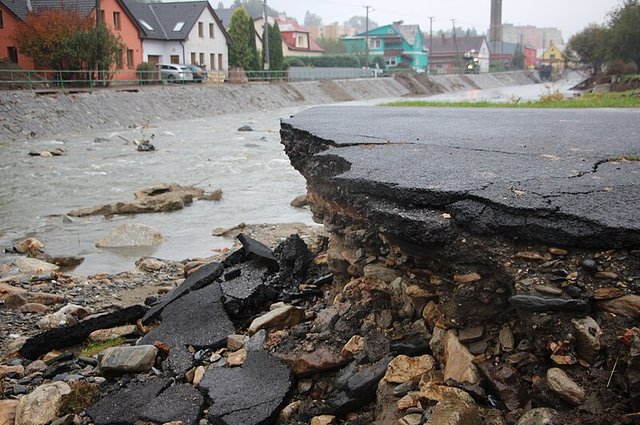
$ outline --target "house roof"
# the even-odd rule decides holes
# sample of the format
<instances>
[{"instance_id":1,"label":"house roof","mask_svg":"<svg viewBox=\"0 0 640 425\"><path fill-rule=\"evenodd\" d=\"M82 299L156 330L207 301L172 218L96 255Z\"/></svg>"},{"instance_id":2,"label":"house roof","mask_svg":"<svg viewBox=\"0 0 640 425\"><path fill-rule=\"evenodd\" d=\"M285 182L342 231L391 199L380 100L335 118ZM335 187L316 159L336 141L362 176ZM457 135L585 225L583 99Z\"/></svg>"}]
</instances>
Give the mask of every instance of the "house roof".
<instances>
[{"instance_id":1,"label":"house roof","mask_svg":"<svg viewBox=\"0 0 640 425\"><path fill-rule=\"evenodd\" d=\"M0 0L0 2L18 18L23 21L25 21L29 12L34 12L46 9L70 9L78 11L82 15L84 16L90 13L95 7L95 0L10 0Z\"/></svg>"},{"instance_id":2,"label":"house roof","mask_svg":"<svg viewBox=\"0 0 640 425\"><path fill-rule=\"evenodd\" d=\"M474 50L479 52L486 37L480 36L464 37L456 37L456 43L454 43L453 37L449 38L439 37L433 37L432 41L431 54L439 54L463 52ZM430 41L427 37L425 41L425 46L429 46Z\"/></svg>"},{"instance_id":3,"label":"house roof","mask_svg":"<svg viewBox=\"0 0 640 425\"><path fill-rule=\"evenodd\" d=\"M231 18L235 9L236 8L222 8L220 9L215 9L215 12L222 24L223 24L224 28L228 30L231 20Z\"/></svg>"},{"instance_id":4,"label":"house roof","mask_svg":"<svg viewBox=\"0 0 640 425\"><path fill-rule=\"evenodd\" d=\"M325 50L320 47L314 38L309 33L309 31L302 26L295 20L291 20L276 18L281 34L283 40L291 51L305 51L322 52ZM297 48L295 42L295 33L303 33L308 36L309 48Z\"/></svg>"},{"instance_id":5,"label":"house roof","mask_svg":"<svg viewBox=\"0 0 640 425\"><path fill-rule=\"evenodd\" d=\"M228 41L228 36L224 26L215 12L211 7L207 1L169 2L143 2L135 0L121 0L124 5L133 18L141 33L141 38L146 39L169 40L185 40L206 8L209 9Z\"/></svg>"},{"instance_id":6,"label":"house roof","mask_svg":"<svg viewBox=\"0 0 640 425\"><path fill-rule=\"evenodd\" d=\"M378 27L369 30L369 37L382 38L387 38L400 36L409 44L413 46L415 43L416 39L421 33L419 25L403 25L401 20L392 24ZM379 30L382 28L393 28L397 34L372 34L373 31ZM346 39L360 39L366 37L367 32L362 32L350 37L343 37Z\"/></svg>"},{"instance_id":7,"label":"house roof","mask_svg":"<svg viewBox=\"0 0 640 425\"><path fill-rule=\"evenodd\" d=\"M141 31L141 38L151 39L174 40L185 40L204 10L208 6L208 2L204 1L164 3L144 3L134 0L123 0L124 4L136 21L136 24Z\"/></svg>"},{"instance_id":8,"label":"house roof","mask_svg":"<svg viewBox=\"0 0 640 425\"><path fill-rule=\"evenodd\" d=\"M420 29L419 25L406 25L398 24L394 23L393 26L398 32L405 40L409 44L413 46L415 42L416 38L420 33Z\"/></svg>"}]
</instances>

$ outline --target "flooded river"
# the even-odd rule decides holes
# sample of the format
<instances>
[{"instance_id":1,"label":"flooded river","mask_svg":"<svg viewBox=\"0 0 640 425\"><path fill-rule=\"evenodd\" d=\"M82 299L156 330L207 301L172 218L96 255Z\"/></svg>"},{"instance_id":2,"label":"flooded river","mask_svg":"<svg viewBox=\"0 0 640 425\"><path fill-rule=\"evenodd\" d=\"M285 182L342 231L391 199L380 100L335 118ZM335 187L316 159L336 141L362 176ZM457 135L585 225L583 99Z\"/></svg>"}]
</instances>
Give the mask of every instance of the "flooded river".
<instances>
[{"instance_id":1,"label":"flooded river","mask_svg":"<svg viewBox=\"0 0 640 425\"><path fill-rule=\"evenodd\" d=\"M279 119L297 113L300 107L282 110L223 115L184 121L151 123L149 128L89 133L77 137L8 143L1 140L0 177L0 247L8 248L21 239L32 236L41 240L51 255L78 255L86 257L85 262L73 271L78 274L115 273L133 268L134 261L145 255L174 260L212 255L214 250L231 246L233 241L211 235L212 229L245 223L282 223L295 222L312 223L309 210L292 208L288 202L305 191L305 181L291 166L279 141ZM66 213L77 208L133 199L133 192L162 182L196 186L208 190L223 189L222 201L198 201L178 212L129 216L77 218L66 217ZM95 242L121 223L142 223L157 227L167 239L158 247L122 251L95 248ZM537 85L445 94L429 98L435 100L480 100L509 101L514 98L534 99L554 89L565 91L576 81L562 81L557 85ZM137 152L134 144L124 141L152 137L157 152ZM61 146L67 154L60 157L31 157L26 154L31 150L49 150ZM11 254L0 254L0 263L10 262L13 258ZM250 125L256 131L239 133L238 127ZM352 104L378 104L379 100Z\"/></svg>"}]
</instances>

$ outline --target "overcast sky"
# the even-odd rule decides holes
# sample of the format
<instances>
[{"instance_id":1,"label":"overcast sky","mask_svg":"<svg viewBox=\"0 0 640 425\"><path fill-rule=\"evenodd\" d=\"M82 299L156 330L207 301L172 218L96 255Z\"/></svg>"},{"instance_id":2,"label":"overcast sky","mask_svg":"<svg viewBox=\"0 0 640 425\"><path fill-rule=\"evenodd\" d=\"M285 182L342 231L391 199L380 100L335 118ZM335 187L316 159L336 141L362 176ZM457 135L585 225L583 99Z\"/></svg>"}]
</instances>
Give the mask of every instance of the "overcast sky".
<instances>
[{"instance_id":1,"label":"overcast sky","mask_svg":"<svg viewBox=\"0 0 640 425\"><path fill-rule=\"evenodd\" d=\"M344 21L355 15L365 16L364 5L373 6L369 17L380 25L388 24L394 21L403 20L407 24L419 24L424 33L429 31L429 16L434 16L434 30L451 28L451 19L456 19L456 26L466 27L474 27L480 32L486 32L489 26L491 0L315 0L267 0L268 4L276 10L283 11L303 23L305 12L308 10L321 16L325 24ZM573 34L579 31L591 22L602 23L606 21L608 12L618 5L622 4L622 0L503 0L503 22L518 25L534 25L540 27L556 27L560 29L565 41ZM222 0L226 7L230 4L231 0Z\"/></svg>"}]
</instances>

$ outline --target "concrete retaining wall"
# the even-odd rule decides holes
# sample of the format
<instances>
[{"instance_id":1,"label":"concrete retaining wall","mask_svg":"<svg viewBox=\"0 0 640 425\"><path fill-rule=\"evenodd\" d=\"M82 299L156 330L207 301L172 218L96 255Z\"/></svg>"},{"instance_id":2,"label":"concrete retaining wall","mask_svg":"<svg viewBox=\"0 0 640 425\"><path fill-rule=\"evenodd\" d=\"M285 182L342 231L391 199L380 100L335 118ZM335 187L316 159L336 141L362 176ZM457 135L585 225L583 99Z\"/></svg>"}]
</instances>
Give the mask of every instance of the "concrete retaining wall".
<instances>
[{"instance_id":1,"label":"concrete retaining wall","mask_svg":"<svg viewBox=\"0 0 640 425\"><path fill-rule=\"evenodd\" d=\"M423 82L418 90L393 78L342 80L330 80L288 83L270 83L202 85L197 84L157 86L142 86L128 91L106 89L74 93L50 92L45 94L26 91L0 91L0 146L3 140L19 140L44 137L62 137L98 129L117 129L162 120L180 120L222 114L330 103L344 101L399 97L419 94L530 84L534 82L529 73L500 74L441 76L419 76ZM424 89L425 77L429 80L432 88Z\"/></svg>"}]
</instances>

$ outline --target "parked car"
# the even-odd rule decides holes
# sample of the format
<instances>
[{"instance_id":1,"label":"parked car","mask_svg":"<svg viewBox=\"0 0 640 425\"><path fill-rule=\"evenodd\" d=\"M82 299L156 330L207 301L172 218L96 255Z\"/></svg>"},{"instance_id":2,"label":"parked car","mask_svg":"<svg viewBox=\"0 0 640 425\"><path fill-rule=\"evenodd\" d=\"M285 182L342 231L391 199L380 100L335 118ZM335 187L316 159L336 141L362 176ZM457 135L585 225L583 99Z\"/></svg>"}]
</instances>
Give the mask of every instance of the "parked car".
<instances>
[{"instance_id":1,"label":"parked car","mask_svg":"<svg viewBox=\"0 0 640 425\"><path fill-rule=\"evenodd\" d=\"M188 64L190 65L185 65L191 70L193 77L193 81L200 83L207 80L208 79L208 75L207 71L200 67L192 64Z\"/></svg>"},{"instance_id":2,"label":"parked car","mask_svg":"<svg viewBox=\"0 0 640 425\"><path fill-rule=\"evenodd\" d=\"M191 70L185 65L172 64L160 64L160 70L161 78L170 82L182 82L193 81L193 74Z\"/></svg>"}]
</instances>

